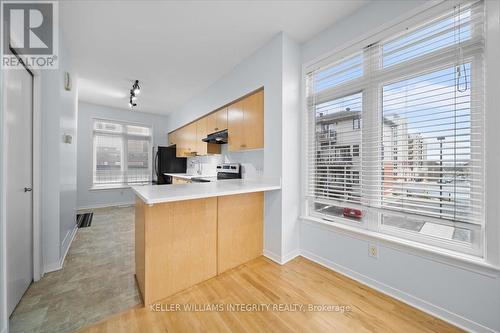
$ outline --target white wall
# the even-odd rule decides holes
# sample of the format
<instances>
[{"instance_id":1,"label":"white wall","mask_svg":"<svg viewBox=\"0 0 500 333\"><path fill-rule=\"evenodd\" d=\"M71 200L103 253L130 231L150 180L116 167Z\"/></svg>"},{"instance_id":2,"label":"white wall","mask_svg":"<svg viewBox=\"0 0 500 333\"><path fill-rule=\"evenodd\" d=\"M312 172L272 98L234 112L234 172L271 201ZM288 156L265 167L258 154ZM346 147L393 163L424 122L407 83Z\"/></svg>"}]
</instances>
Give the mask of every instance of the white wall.
<instances>
[{"instance_id":1,"label":"white wall","mask_svg":"<svg viewBox=\"0 0 500 333\"><path fill-rule=\"evenodd\" d=\"M221 154L204 156L187 157L187 173L194 174L201 168L202 175L215 176L217 172L215 167L219 164L224 163L239 163L241 167L242 178L253 178L263 176L264 151L261 149L252 150L243 152L229 152L227 144L221 145Z\"/></svg>"},{"instance_id":2,"label":"white wall","mask_svg":"<svg viewBox=\"0 0 500 333\"><path fill-rule=\"evenodd\" d=\"M167 145L167 117L140 112L87 103L83 102L79 102L78 124L78 137L77 162L78 166L77 187L77 205L78 209L100 207L124 204L130 204L134 202L134 195L131 189L127 188L123 189L90 190L92 183L92 119L97 118L133 122L153 127L153 145Z\"/></svg>"},{"instance_id":3,"label":"white wall","mask_svg":"<svg viewBox=\"0 0 500 333\"><path fill-rule=\"evenodd\" d=\"M301 71L301 53L300 46L296 41L285 35L283 41L283 68L282 79L283 89L282 100L283 105L282 118L282 143L283 147L282 182L282 208L283 214L282 241L283 239L282 247L283 261L290 259L298 254L299 246L299 227L298 218L300 211L300 174L301 168L300 157L301 137L300 133L301 123Z\"/></svg>"},{"instance_id":4,"label":"white wall","mask_svg":"<svg viewBox=\"0 0 500 333\"><path fill-rule=\"evenodd\" d=\"M59 102L60 111L59 118L59 132L58 130L60 163L59 174L59 216L60 220L59 235L60 247L59 252L60 260L64 258L65 254L68 250L73 237L76 231L76 224L75 220L76 208L77 186L77 142L78 98L78 81L77 74L71 71L71 63L63 48L61 55L62 70L59 74L60 99ZM70 74L72 88L69 92L64 89L64 76L63 71L68 71ZM71 143L65 143L63 139L64 134L72 137Z\"/></svg>"},{"instance_id":5,"label":"white wall","mask_svg":"<svg viewBox=\"0 0 500 333\"><path fill-rule=\"evenodd\" d=\"M469 330L482 331L500 331L500 279L498 271L479 268L464 267L459 263L450 264L448 260L384 242L379 242L379 259L368 258L368 247L370 243L378 243L375 239L343 232L333 227L321 225L317 222L301 222L300 241L301 252L305 256L381 290ZM378 31L383 24L385 29L404 15L412 16L416 8L424 4L424 1L375 1L334 25L303 45L302 52L303 64L323 57L334 49L352 43L368 33ZM496 22L489 22L491 26L495 26L498 33L498 2L486 1L489 6L495 4ZM496 71L488 76L498 77L498 51L495 62L485 68ZM498 166L498 146L491 145L489 158L496 158L496 166ZM498 207L498 190L491 189L497 193L489 198L496 204L488 206L489 211ZM498 210L494 219L489 221L496 226L490 230L496 231L498 223ZM498 183L498 167L493 171L492 181ZM488 55L492 61L495 57ZM498 86L490 88L498 90Z\"/></svg>"},{"instance_id":6,"label":"white wall","mask_svg":"<svg viewBox=\"0 0 500 333\"><path fill-rule=\"evenodd\" d=\"M59 70L40 70L41 136L41 220L43 255L43 271L47 272L61 268L64 256L70 244L71 236L75 226L76 196L76 140L69 144L63 144L63 133L71 134L76 139L77 99L77 89L78 83L77 74L73 70L71 62L65 50L62 35L59 37ZM70 92L64 89L64 74L67 70L71 74L73 86Z\"/></svg>"},{"instance_id":7,"label":"white wall","mask_svg":"<svg viewBox=\"0 0 500 333\"><path fill-rule=\"evenodd\" d=\"M60 140L59 136L60 130L60 93L62 76L60 70L45 70L41 76L41 88L42 132L41 153L42 159L41 180L41 215L44 271L50 271L58 268L60 259L60 198L59 194L60 186L60 180L59 176L60 168Z\"/></svg>"},{"instance_id":8,"label":"white wall","mask_svg":"<svg viewBox=\"0 0 500 333\"><path fill-rule=\"evenodd\" d=\"M285 183L284 177L291 177L292 173L283 175L284 156L291 152L283 151L284 134L285 129L287 137L292 131L294 141L300 128L284 128L282 119L284 115L284 62L286 58L288 64L293 62L299 51L298 47L294 47L292 41L283 34L278 34L267 44L239 64L232 70L227 73L205 91L192 99L185 105L171 114L169 118L169 130L173 130L211 111L259 88L264 86L264 146L263 153L251 152L229 153L225 156L230 160L236 162L240 161L251 164L262 170L264 176L282 178ZM265 193L264 249L267 255L279 262L288 255L283 252L283 212L294 211L287 208L288 202L283 203L283 191L274 191ZM297 217L286 216L291 218L292 223L297 223ZM291 182L297 182L299 175L295 175ZM283 54L295 51L295 56ZM292 109L287 102L287 111ZM291 98L292 103L298 100ZM290 127L295 123L290 121ZM298 71L299 62L296 66Z\"/></svg>"}]
</instances>

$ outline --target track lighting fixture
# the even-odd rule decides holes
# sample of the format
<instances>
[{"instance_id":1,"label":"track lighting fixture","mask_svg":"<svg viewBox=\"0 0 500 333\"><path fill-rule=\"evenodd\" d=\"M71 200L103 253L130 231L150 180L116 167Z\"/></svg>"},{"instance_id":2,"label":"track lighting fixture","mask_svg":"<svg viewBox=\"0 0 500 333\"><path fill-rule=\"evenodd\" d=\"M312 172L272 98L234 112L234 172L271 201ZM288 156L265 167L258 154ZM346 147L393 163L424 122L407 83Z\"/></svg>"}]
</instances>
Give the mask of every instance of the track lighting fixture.
<instances>
[{"instance_id":1,"label":"track lighting fixture","mask_svg":"<svg viewBox=\"0 0 500 333\"><path fill-rule=\"evenodd\" d=\"M132 90L134 94L135 95L141 94L140 93L140 91L139 80L136 80L133 85Z\"/></svg>"},{"instance_id":2,"label":"track lighting fixture","mask_svg":"<svg viewBox=\"0 0 500 333\"><path fill-rule=\"evenodd\" d=\"M131 94L129 102L129 107L132 108L138 105L135 103L133 98Z\"/></svg>"},{"instance_id":3,"label":"track lighting fixture","mask_svg":"<svg viewBox=\"0 0 500 333\"><path fill-rule=\"evenodd\" d=\"M135 81L132 86L132 88L130 91L129 107L132 108L138 105L134 102L137 100L137 96L140 92L139 80L135 80Z\"/></svg>"}]
</instances>

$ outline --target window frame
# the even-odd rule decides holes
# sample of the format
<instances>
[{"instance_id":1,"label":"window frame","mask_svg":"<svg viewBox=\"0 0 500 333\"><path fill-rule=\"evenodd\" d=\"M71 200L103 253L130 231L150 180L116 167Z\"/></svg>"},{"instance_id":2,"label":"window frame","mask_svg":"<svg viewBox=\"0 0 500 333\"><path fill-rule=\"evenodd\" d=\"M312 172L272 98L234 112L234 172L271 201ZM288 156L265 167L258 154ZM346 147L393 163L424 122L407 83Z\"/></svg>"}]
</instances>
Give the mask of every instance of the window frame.
<instances>
[{"instance_id":1,"label":"window frame","mask_svg":"<svg viewBox=\"0 0 500 333\"><path fill-rule=\"evenodd\" d=\"M391 240L420 248L425 248L437 253L447 253L451 252L454 257L463 258L474 261L483 261L487 258L486 247L486 238L488 225L486 221L486 204L482 209L482 232L473 236L478 242L465 247L429 236L419 235L419 237L413 237L403 230L391 230L385 225L386 230L381 230L382 222L382 209L361 206L362 209L367 210L365 221L354 224L361 233L369 233L378 238L384 239L391 238ZM454 7L447 4L442 4L429 8L420 9L420 13L414 14L412 18L406 22L401 21L388 29L382 30L378 33L362 38L357 42L340 48L327 56L303 66L303 108L307 119L306 124L313 121L309 107L307 94L308 84L308 74L320 68L351 57L367 44L371 45L383 40L387 41L397 38L403 28L409 26L417 28L433 20L445 11ZM320 102L324 102L361 91L365 95L370 95L362 102L371 105L378 105L382 98L380 94L382 85L389 84L389 80L383 75L388 71L393 72L393 81L399 81L404 79L405 75L398 75L398 73L405 73L407 77L414 76L420 73L431 72L445 67L444 62L439 59L431 67L416 60L417 66L411 65L411 71L407 71L405 62L384 68L382 62L376 65L383 80L373 80L379 84L368 89L364 79L365 75L343 84L338 94L330 94L328 99L320 98ZM341 228L346 227L354 232L352 221L341 217L318 217L311 213L311 202L308 198L309 180L309 168L308 149L310 136L307 134L306 144L302 148L303 157L304 183L302 189L304 201L302 208L302 218L314 221L320 220L324 223ZM368 108L363 104L362 118L364 127L372 126L374 119L382 119L382 107ZM464 62L470 61L472 74L475 75L479 57L485 57L486 50L485 48L482 55L464 55ZM484 153L486 137L482 137L483 143L483 170L486 170L486 158ZM486 180L483 178L483 192L486 197ZM486 119L487 109L483 106L483 118ZM302 130L307 133L311 130L305 125ZM383 44L379 44L376 52L380 52ZM326 93L323 89L318 95L323 95ZM486 58L480 64L486 64ZM489 92L485 86L485 95ZM488 16L484 15L485 24ZM450 65L454 65L454 61L450 61ZM486 78L482 77L482 81L486 82ZM485 39L489 38L485 32ZM430 57L432 61L432 55L421 58ZM486 7L486 2L482 5ZM367 70L365 66L363 72ZM369 71L374 69L369 67ZM375 127L380 130L380 126ZM363 138L360 149L363 144Z\"/></svg>"},{"instance_id":2,"label":"window frame","mask_svg":"<svg viewBox=\"0 0 500 333\"><path fill-rule=\"evenodd\" d=\"M128 121L118 120L110 118L93 117L91 118L90 135L90 141L92 145L91 152L91 159L92 167L90 168L89 191L100 190L127 189L134 185L149 184L152 180L150 179L143 182L128 182L125 178L127 176L126 171L128 168L127 158L128 154L128 148L127 139L135 137L149 138L148 167L148 173L152 172L153 165L152 147L154 147L154 128L152 124ZM96 169L96 164L95 123L98 122L106 122L118 124L124 126L135 126L147 128L151 131L149 136L131 135L127 135L125 132L115 136L122 138L122 152L121 163L123 167L124 177L123 182L109 183L95 183L94 177Z\"/></svg>"}]
</instances>

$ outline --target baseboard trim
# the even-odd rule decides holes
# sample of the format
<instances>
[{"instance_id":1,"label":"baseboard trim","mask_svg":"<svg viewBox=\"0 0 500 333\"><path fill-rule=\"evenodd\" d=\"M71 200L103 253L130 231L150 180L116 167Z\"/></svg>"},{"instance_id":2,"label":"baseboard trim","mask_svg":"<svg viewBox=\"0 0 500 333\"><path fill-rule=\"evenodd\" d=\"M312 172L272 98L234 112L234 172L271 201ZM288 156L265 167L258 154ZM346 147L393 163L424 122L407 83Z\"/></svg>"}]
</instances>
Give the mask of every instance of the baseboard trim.
<instances>
[{"instance_id":1,"label":"baseboard trim","mask_svg":"<svg viewBox=\"0 0 500 333\"><path fill-rule=\"evenodd\" d=\"M282 257L282 264L285 264L290 261L301 255L301 251L298 249L293 251L292 251L287 254L283 256Z\"/></svg>"},{"instance_id":2,"label":"baseboard trim","mask_svg":"<svg viewBox=\"0 0 500 333\"><path fill-rule=\"evenodd\" d=\"M61 249L63 254L60 259L59 262L55 263L51 263L46 265L43 273L47 273L59 270L63 268L64 262L70 247L75 237L78 230L78 228L76 224L75 224L74 228L67 233L62 243Z\"/></svg>"},{"instance_id":3,"label":"baseboard trim","mask_svg":"<svg viewBox=\"0 0 500 333\"><path fill-rule=\"evenodd\" d=\"M67 233L64 240L63 241L63 247L62 245L63 251L62 250L63 255L60 261L60 267L62 268L64 264L65 259L72 243L75 237L78 230L78 228L76 224L75 224L73 229ZM69 239L69 241L65 240Z\"/></svg>"},{"instance_id":4,"label":"baseboard trim","mask_svg":"<svg viewBox=\"0 0 500 333\"><path fill-rule=\"evenodd\" d=\"M288 253L287 255L281 256L278 255L273 252L266 250L263 251L263 255L273 261L281 265L283 265L297 257L300 256L301 253L299 249L293 251Z\"/></svg>"},{"instance_id":5,"label":"baseboard trim","mask_svg":"<svg viewBox=\"0 0 500 333\"><path fill-rule=\"evenodd\" d=\"M54 263L49 263L44 266L44 274L56 271L61 269L63 267L60 264L60 262L56 262Z\"/></svg>"},{"instance_id":6,"label":"baseboard trim","mask_svg":"<svg viewBox=\"0 0 500 333\"><path fill-rule=\"evenodd\" d=\"M113 207L122 206L127 206L134 205L134 202L118 202L114 203L108 203L92 205L84 206L77 207L77 211L82 210L94 209L103 208Z\"/></svg>"},{"instance_id":7,"label":"baseboard trim","mask_svg":"<svg viewBox=\"0 0 500 333\"><path fill-rule=\"evenodd\" d=\"M302 248L301 256L327 268L333 270L369 287L429 314L464 330L471 332L498 333L498 332L481 324L475 322L414 296L364 275L344 266L337 264L330 260L317 255Z\"/></svg>"},{"instance_id":8,"label":"baseboard trim","mask_svg":"<svg viewBox=\"0 0 500 333\"><path fill-rule=\"evenodd\" d=\"M281 257L278 255L268 250L264 250L263 253L264 256L273 261L281 265Z\"/></svg>"}]
</instances>

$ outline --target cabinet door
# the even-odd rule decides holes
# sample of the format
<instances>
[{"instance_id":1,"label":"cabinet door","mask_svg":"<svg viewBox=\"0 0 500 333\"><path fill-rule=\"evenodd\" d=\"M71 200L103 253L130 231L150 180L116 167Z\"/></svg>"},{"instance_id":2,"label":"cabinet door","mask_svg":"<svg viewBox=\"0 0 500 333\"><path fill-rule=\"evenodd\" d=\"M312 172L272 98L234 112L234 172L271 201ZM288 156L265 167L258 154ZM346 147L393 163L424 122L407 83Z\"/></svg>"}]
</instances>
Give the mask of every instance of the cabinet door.
<instances>
[{"instance_id":1,"label":"cabinet door","mask_svg":"<svg viewBox=\"0 0 500 333\"><path fill-rule=\"evenodd\" d=\"M261 90L249 96L243 100L244 104L244 122L243 141L244 149L254 149L263 148L264 144L264 98L263 91Z\"/></svg>"},{"instance_id":2,"label":"cabinet door","mask_svg":"<svg viewBox=\"0 0 500 333\"><path fill-rule=\"evenodd\" d=\"M186 127L187 147L187 156L193 155L196 153L196 149L198 148L196 144L197 134L197 127L196 122L194 123L188 124Z\"/></svg>"},{"instance_id":3,"label":"cabinet door","mask_svg":"<svg viewBox=\"0 0 500 333\"><path fill-rule=\"evenodd\" d=\"M195 144L196 148L195 150L197 155L206 155L207 153L207 143L203 142L202 139L206 137L208 133L207 132L207 117L199 119L196 123L196 142Z\"/></svg>"},{"instance_id":4,"label":"cabinet door","mask_svg":"<svg viewBox=\"0 0 500 333\"><path fill-rule=\"evenodd\" d=\"M162 203L146 208L149 212L146 219L145 254L146 265L144 302L146 306L217 275L217 197L208 198Z\"/></svg>"},{"instance_id":5,"label":"cabinet door","mask_svg":"<svg viewBox=\"0 0 500 333\"><path fill-rule=\"evenodd\" d=\"M168 145L176 145L177 143L176 137L177 131L174 131L168 134Z\"/></svg>"},{"instance_id":6,"label":"cabinet door","mask_svg":"<svg viewBox=\"0 0 500 333\"><path fill-rule=\"evenodd\" d=\"M221 131L227 129L228 127L227 122L228 124L228 108L226 107L215 112L216 122L216 131Z\"/></svg>"},{"instance_id":7,"label":"cabinet door","mask_svg":"<svg viewBox=\"0 0 500 333\"><path fill-rule=\"evenodd\" d=\"M218 197L217 221L218 235L217 240L218 244L217 248L218 254L218 274L242 264L263 254L263 192L252 193Z\"/></svg>"},{"instance_id":8,"label":"cabinet door","mask_svg":"<svg viewBox=\"0 0 500 333\"><path fill-rule=\"evenodd\" d=\"M177 143L176 156L181 157L192 156L196 150L196 123L192 123L185 126L178 130L176 137Z\"/></svg>"},{"instance_id":9,"label":"cabinet door","mask_svg":"<svg viewBox=\"0 0 500 333\"><path fill-rule=\"evenodd\" d=\"M185 136L184 131L185 133L185 129L184 127L174 131L176 132L175 136L176 146L176 156L179 157L185 157L185 152L187 148L185 141Z\"/></svg>"},{"instance_id":10,"label":"cabinet door","mask_svg":"<svg viewBox=\"0 0 500 333\"><path fill-rule=\"evenodd\" d=\"M244 143L244 104L242 100L232 104L228 108L228 122L227 120L228 128L228 151L237 151L241 150L245 148Z\"/></svg>"},{"instance_id":11,"label":"cabinet door","mask_svg":"<svg viewBox=\"0 0 500 333\"><path fill-rule=\"evenodd\" d=\"M216 112L209 114L205 117L206 119L207 132L208 134L212 133L217 132L217 117Z\"/></svg>"}]
</instances>

